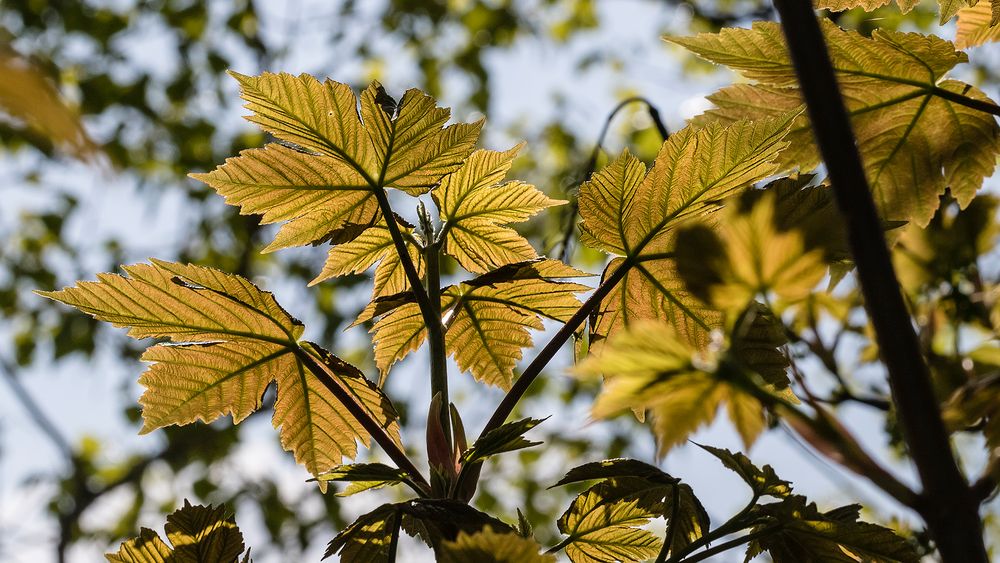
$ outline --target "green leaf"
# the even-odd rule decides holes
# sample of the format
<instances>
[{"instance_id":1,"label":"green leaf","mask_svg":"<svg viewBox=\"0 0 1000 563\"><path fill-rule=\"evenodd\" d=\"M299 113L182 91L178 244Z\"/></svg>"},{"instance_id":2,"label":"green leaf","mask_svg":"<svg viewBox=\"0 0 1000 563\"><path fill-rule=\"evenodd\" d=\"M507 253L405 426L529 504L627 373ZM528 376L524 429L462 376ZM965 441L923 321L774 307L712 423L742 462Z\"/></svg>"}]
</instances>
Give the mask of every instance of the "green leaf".
<instances>
[{"instance_id":1,"label":"green leaf","mask_svg":"<svg viewBox=\"0 0 1000 563\"><path fill-rule=\"evenodd\" d=\"M969 85L945 78L945 74L968 58L951 43L933 36L877 30L869 38L841 29L824 18L822 26L872 190L874 199L884 219L891 221L912 221L924 227L933 215L940 195L948 188L963 207L969 203L986 177L992 174L1000 147L997 123L993 116L940 97L942 92L988 103L984 93ZM718 107L695 119L696 124L721 123L788 115L803 107L795 73L779 24L770 22L756 22L752 29L726 29L719 33L669 39L711 61L728 66L758 84L739 84L722 90L708 98ZM781 169L815 169L820 161L806 115L798 116L786 140L792 144L779 158Z\"/></svg>"},{"instance_id":2,"label":"green leaf","mask_svg":"<svg viewBox=\"0 0 1000 563\"><path fill-rule=\"evenodd\" d=\"M588 286L559 280L587 275L554 260L537 260L508 265L469 281L444 288L441 301L447 351L463 371L470 371L477 380L506 389L510 387L516 362L521 358L522 350L532 344L529 330L543 329L542 318L565 323L581 305L575 294L590 290ZM383 374L396 362L418 348L426 336L425 324L419 310L410 293L376 299L358 318L359 323L381 314L372 328L375 342L375 362Z\"/></svg>"},{"instance_id":3,"label":"green leaf","mask_svg":"<svg viewBox=\"0 0 1000 563\"><path fill-rule=\"evenodd\" d=\"M231 515L227 516L225 507L194 506L185 500L184 507L167 516L165 530L172 547L166 544L155 531L143 528L139 537L125 541L117 553L106 555L107 561L129 563L234 563L244 551L243 537Z\"/></svg>"},{"instance_id":4,"label":"green leaf","mask_svg":"<svg viewBox=\"0 0 1000 563\"><path fill-rule=\"evenodd\" d=\"M825 8L835 11L842 11L854 8L860 8L868 12L889 4L892 0L813 0L816 8ZM975 4L976 0L937 0L940 7L940 24L943 25L965 6ZM910 12L918 4L920 0L895 0L903 14Z\"/></svg>"},{"instance_id":5,"label":"green leaf","mask_svg":"<svg viewBox=\"0 0 1000 563\"><path fill-rule=\"evenodd\" d=\"M498 533L505 534L512 534L516 533L512 527L494 517L480 511L461 501L446 499L418 499L399 505L404 516L402 526L412 535L419 535L428 545L432 546L439 558L443 542L455 540L461 532L472 534L489 527Z\"/></svg>"},{"instance_id":6,"label":"green leaf","mask_svg":"<svg viewBox=\"0 0 1000 563\"><path fill-rule=\"evenodd\" d=\"M431 192L440 211L445 252L456 258L465 269L474 273L485 273L504 265L533 259L538 256L527 240L505 225L527 220L545 208L566 203L550 199L532 185L520 182L500 183L510 168L512 161L524 144L520 144L505 152L481 150L472 153L461 168L443 178L440 187Z\"/></svg>"},{"instance_id":7,"label":"green leaf","mask_svg":"<svg viewBox=\"0 0 1000 563\"><path fill-rule=\"evenodd\" d=\"M630 269L589 321L592 347L637 319L663 319L673 325L679 337L699 347L708 345L710 331L721 324L721 314L706 307L686 291L677 275L673 252L676 227L693 217L703 216L717 209L719 200L777 171L774 161L786 144L781 140L794 116L753 122L741 121L726 127L714 125L700 129L688 127L672 135L662 146L651 170L647 173L644 165L628 152L596 174L580 188L581 241L587 245L624 258L613 259L605 270L605 278L622 266Z\"/></svg>"},{"instance_id":8,"label":"green leaf","mask_svg":"<svg viewBox=\"0 0 1000 563\"><path fill-rule=\"evenodd\" d=\"M361 516L334 537L328 545L323 559L339 554L341 561L355 563L389 563L390 548L399 532L400 518L399 505L385 504Z\"/></svg>"},{"instance_id":9,"label":"green leaf","mask_svg":"<svg viewBox=\"0 0 1000 563\"><path fill-rule=\"evenodd\" d=\"M443 563L555 563L556 559L551 555L540 554L541 547L535 540L521 536L515 533L496 533L488 526L473 534L461 532L454 541L445 541L442 545L441 557L437 560Z\"/></svg>"},{"instance_id":10,"label":"green leaf","mask_svg":"<svg viewBox=\"0 0 1000 563\"><path fill-rule=\"evenodd\" d=\"M640 494L647 498L640 504L649 511L650 517L660 516L666 518L668 527L673 529L670 553L677 552L699 538L707 532L710 526L710 521L707 513L688 485L680 483L679 480L651 465L631 459L614 459L585 464L572 469L553 487L587 480L602 479L620 489L631 488L633 494ZM656 495L660 495L659 500L655 499Z\"/></svg>"},{"instance_id":11,"label":"green leaf","mask_svg":"<svg viewBox=\"0 0 1000 563\"><path fill-rule=\"evenodd\" d=\"M790 483L777 477L771 465L766 465L761 469L754 465L746 456L741 453L705 445L697 444L701 448L718 458L724 465L742 478L751 488L756 496L771 496L777 498L783 498L791 494L792 487Z\"/></svg>"},{"instance_id":12,"label":"green leaf","mask_svg":"<svg viewBox=\"0 0 1000 563\"><path fill-rule=\"evenodd\" d=\"M408 475L405 471L379 463L364 463L356 464L342 465L330 471L318 475L315 480L327 482L333 481L340 482L349 482L350 484L345 490L337 494L337 496L349 496L364 491L401 483L408 479Z\"/></svg>"},{"instance_id":13,"label":"green leaf","mask_svg":"<svg viewBox=\"0 0 1000 563\"><path fill-rule=\"evenodd\" d=\"M983 434L990 452L996 452L1000 445L1000 375L994 372L971 381L955 391L944 407L942 413L944 420L952 430L959 430L983 423ZM983 358L989 348L973 351L973 357ZM993 352L989 356L996 356Z\"/></svg>"},{"instance_id":14,"label":"green leaf","mask_svg":"<svg viewBox=\"0 0 1000 563\"><path fill-rule=\"evenodd\" d=\"M246 108L254 112L246 118L294 147L276 145L245 151L210 173L191 176L210 185L245 214L262 213L262 223L285 222L274 241L264 251L331 240L336 243L349 242L381 219L375 194L377 190L394 187L416 196L427 191L445 175L457 169L475 146L483 122L445 126L451 111L436 107L433 99L416 90L407 91L397 105L376 82L361 95L360 119L357 98L348 86L328 80L322 83L310 76L266 73L256 77L230 73L239 81Z\"/></svg>"},{"instance_id":15,"label":"green leaf","mask_svg":"<svg viewBox=\"0 0 1000 563\"><path fill-rule=\"evenodd\" d=\"M150 346L141 359L153 363L139 380L146 390L139 402L143 407L144 433L173 424L182 425L198 420L209 422L229 414L237 424L258 408L265 388L276 381L278 390L273 423L280 431L282 445L314 475L340 465L344 457L355 457L358 440L368 446L371 439L361 424L301 362L300 354L312 353L329 369L332 383L341 386L398 442L398 418L388 399L360 371L316 346L298 340L304 327L279 306L272 294L261 290L244 278L205 267L156 261L151 265L142 264L122 267L128 275L98 274L99 282L79 282L76 287L40 294L75 307L97 318L128 329L133 338L167 337L176 344Z\"/></svg>"},{"instance_id":16,"label":"green leaf","mask_svg":"<svg viewBox=\"0 0 1000 563\"><path fill-rule=\"evenodd\" d=\"M665 484L673 484L680 481L654 466L637 460L621 458L598 461L578 466L572 469L551 488L577 482L600 479L607 479L617 477L638 477L653 482L659 481Z\"/></svg>"},{"instance_id":17,"label":"green leaf","mask_svg":"<svg viewBox=\"0 0 1000 563\"><path fill-rule=\"evenodd\" d=\"M768 520L754 528L751 533L768 528L775 530L748 545L748 558L766 550L775 563L799 563L803 561L820 561L834 563L916 563L920 559L908 542L890 529L858 520L860 505L852 505L821 513L814 504L808 503L804 497L795 495L784 498L781 502L757 506L758 513Z\"/></svg>"},{"instance_id":18,"label":"green leaf","mask_svg":"<svg viewBox=\"0 0 1000 563\"><path fill-rule=\"evenodd\" d=\"M498 454L531 447L542 443L527 440L522 435L544 421L544 419L525 418L514 422L506 423L480 436L470 448L463 453L462 458L463 464L467 465L479 462Z\"/></svg>"},{"instance_id":19,"label":"green leaf","mask_svg":"<svg viewBox=\"0 0 1000 563\"><path fill-rule=\"evenodd\" d=\"M627 330L616 335L604 346L599 355L589 357L574 368L574 374L584 377L604 376L604 386L593 407L592 414L597 418L607 418L627 409L652 412L652 430L657 437L658 455L664 455L671 448L682 443L697 429L714 421L718 409L725 405L729 416L749 449L765 426L764 408L756 399L714 373L716 368L714 355L708 352L695 354L688 345L680 341L670 326L654 321L636 322Z\"/></svg>"},{"instance_id":20,"label":"green leaf","mask_svg":"<svg viewBox=\"0 0 1000 563\"><path fill-rule=\"evenodd\" d=\"M730 350L732 355L744 366L758 374L768 383L780 390L788 387L790 383L786 370L790 364L787 357L781 350L789 341L783 323L763 304L754 301L744 312L736 323Z\"/></svg>"}]
</instances>

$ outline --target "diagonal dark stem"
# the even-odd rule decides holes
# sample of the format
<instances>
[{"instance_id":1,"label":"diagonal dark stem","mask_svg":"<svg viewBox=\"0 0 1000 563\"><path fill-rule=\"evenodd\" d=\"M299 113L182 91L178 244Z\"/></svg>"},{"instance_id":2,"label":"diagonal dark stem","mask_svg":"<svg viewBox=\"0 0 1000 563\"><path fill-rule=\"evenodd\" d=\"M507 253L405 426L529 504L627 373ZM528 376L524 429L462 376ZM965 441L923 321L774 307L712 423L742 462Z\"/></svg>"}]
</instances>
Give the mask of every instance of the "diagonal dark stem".
<instances>
[{"instance_id":1,"label":"diagonal dark stem","mask_svg":"<svg viewBox=\"0 0 1000 563\"><path fill-rule=\"evenodd\" d=\"M607 278L600 285L581 307L558 331L525 369L507 393L482 431L480 436L502 425L518 403L534 380L555 355L594 310L599 306L601 302L623 278L633 264L627 259Z\"/></svg>"},{"instance_id":2,"label":"diagonal dark stem","mask_svg":"<svg viewBox=\"0 0 1000 563\"><path fill-rule=\"evenodd\" d=\"M929 370L922 357L911 319L901 295L853 133L824 40L811 3L804 0L775 0L810 117L814 133L831 178L839 208L845 220L866 308L874 327L882 358L887 368L892 394L905 439L924 488L918 507L945 563L986 563L988 559L984 545L978 505L955 461L931 383Z\"/></svg>"},{"instance_id":3,"label":"diagonal dark stem","mask_svg":"<svg viewBox=\"0 0 1000 563\"><path fill-rule=\"evenodd\" d=\"M318 361L309 353L302 348L296 347L294 351L296 356L319 380L350 413L359 421L375 442L379 444L400 469L407 472L414 483L421 489L423 494L429 494L430 488L423 476L406 454L395 442L380 424L372 418L369 414L346 389L336 382L333 376L322 363Z\"/></svg>"}]
</instances>

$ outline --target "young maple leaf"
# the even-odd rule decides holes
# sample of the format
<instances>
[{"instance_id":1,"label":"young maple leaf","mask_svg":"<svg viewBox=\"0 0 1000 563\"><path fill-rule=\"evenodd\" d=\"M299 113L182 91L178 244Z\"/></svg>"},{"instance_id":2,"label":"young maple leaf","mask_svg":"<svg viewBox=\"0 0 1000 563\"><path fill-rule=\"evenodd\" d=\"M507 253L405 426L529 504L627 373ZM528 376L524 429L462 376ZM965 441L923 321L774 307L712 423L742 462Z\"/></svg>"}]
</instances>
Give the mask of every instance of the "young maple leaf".
<instances>
[{"instance_id":1,"label":"young maple leaf","mask_svg":"<svg viewBox=\"0 0 1000 563\"><path fill-rule=\"evenodd\" d=\"M359 116L357 99L349 86L328 80L322 83L310 76L266 73L256 77L231 73L240 83L246 107L254 113L246 118L287 144L272 144L260 149L248 149L210 173L190 175L210 185L232 205L239 205L243 214L261 214L263 223L285 222L265 252L288 247L331 241L345 243L379 222L380 208L376 193L391 187L416 196L429 190L445 175L457 169L474 147L484 122L446 126L451 111L436 107L435 100L415 89L408 90L396 104L376 82L361 94Z\"/></svg>"},{"instance_id":2,"label":"young maple leaf","mask_svg":"<svg viewBox=\"0 0 1000 563\"><path fill-rule=\"evenodd\" d=\"M273 421L280 431L282 445L314 475L328 470L357 453L357 440L369 446L370 437L361 424L331 392L327 384L337 386L399 442L398 417L390 402L359 370L311 344L299 341L304 326L281 308L271 293L262 291L246 279L210 268L154 260L152 264L140 264L122 267L129 277L112 274L98 274L99 282L79 282L76 287L40 294L74 307L102 321L128 328L132 338L168 337L174 344L157 344L146 350L141 359L153 363L139 380L146 390L140 400L144 422L143 434L164 426L202 421L209 422L230 414L236 424L260 407L265 387L276 381L278 390ZM306 354L325 366L330 380L325 382L308 371L303 361Z\"/></svg>"},{"instance_id":3,"label":"young maple leaf","mask_svg":"<svg viewBox=\"0 0 1000 563\"><path fill-rule=\"evenodd\" d=\"M1000 130L993 115L967 105L991 103L984 93L970 85L945 78L945 73L969 59L949 42L934 36L878 30L870 38L842 29L825 19L821 23L836 76L845 100L876 205L884 220L912 222L924 227L932 218L946 187L964 208L993 171L1000 148ZM739 84L722 89L709 98L717 107L696 118L694 124L727 123L744 119L759 119L799 112L803 106L796 76L779 23L755 22L752 29L724 29L720 33L668 39L711 61L728 66L757 84ZM786 139L791 146L778 157L782 169L812 170L821 162L807 116L800 113Z\"/></svg>"},{"instance_id":4,"label":"young maple leaf","mask_svg":"<svg viewBox=\"0 0 1000 563\"><path fill-rule=\"evenodd\" d=\"M671 324L680 338L696 346L707 345L710 331L721 324L721 314L703 303L687 291L676 270L674 244L677 227L692 218L708 214L719 208L719 200L774 173L778 168L774 161L786 144L782 139L793 117L787 114L784 118L737 122L727 126L715 124L699 129L688 127L674 134L664 143L648 173L644 164L627 152L596 174L580 187L581 243L618 256L605 268L604 279L625 272L620 281L589 321L592 346L636 319L663 319Z\"/></svg>"}]
</instances>

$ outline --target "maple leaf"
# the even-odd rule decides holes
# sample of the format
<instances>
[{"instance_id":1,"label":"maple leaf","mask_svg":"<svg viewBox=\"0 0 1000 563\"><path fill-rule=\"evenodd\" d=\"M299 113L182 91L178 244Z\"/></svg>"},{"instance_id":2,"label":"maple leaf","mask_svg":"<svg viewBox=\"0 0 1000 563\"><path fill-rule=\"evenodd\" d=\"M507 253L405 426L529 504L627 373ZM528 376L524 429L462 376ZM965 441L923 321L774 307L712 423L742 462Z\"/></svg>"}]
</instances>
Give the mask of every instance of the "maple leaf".
<instances>
[{"instance_id":1,"label":"maple leaf","mask_svg":"<svg viewBox=\"0 0 1000 563\"><path fill-rule=\"evenodd\" d=\"M493 531L492 527L487 526L472 535L464 531L459 533L455 540L442 542L441 555L438 560L444 563L464 563L472 561L479 563L554 563L557 559L552 555L540 554L541 546L533 539L522 537L515 533L498 533Z\"/></svg>"},{"instance_id":2,"label":"maple leaf","mask_svg":"<svg viewBox=\"0 0 1000 563\"><path fill-rule=\"evenodd\" d=\"M443 178L440 187L431 192L440 211L445 252L456 258L465 269L474 273L484 273L504 265L536 258L537 254L525 238L504 225L525 221L543 209L567 202L550 199L532 185L516 181L501 183L518 151L523 147L522 143L505 152L480 150L471 154L461 168Z\"/></svg>"},{"instance_id":3,"label":"maple leaf","mask_svg":"<svg viewBox=\"0 0 1000 563\"><path fill-rule=\"evenodd\" d=\"M110 563L233 563L244 550L243 536L231 515L227 516L225 507L193 506L185 499L184 507L167 516L165 529L170 546L156 532L147 528L142 528L139 537L130 539L122 543L118 552L105 555Z\"/></svg>"},{"instance_id":4,"label":"maple leaf","mask_svg":"<svg viewBox=\"0 0 1000 563\"><path fill-rule=\"evenodd\" d=\"M855 8L860 8L868 12L889 4L894 0L814 0L814 5L818 8L825 8L834 11L843 11ZM940 22L942 26L964 7L974 5L977 0L937 0L940 8ZM907 14L918 4L920 0L895 0L902 13Z\"/></svg>"},{"instance_id":5,"label":"maple leaf","mask_svg":"<svg viewBox=\"0 0 1000 563\"><path fill-rule=\"evenodd\" d=\"M710 225L702 224L684 227L678 235L677 261L680 272L689 290L718 309L732 312L742 310L757 296L773 294L787 304L807 298L826 272L822 249L806 250L804 238L798 230L780 231L776 225L774 194L765 194L748 211L742 212L735 206L726 206L718 222Z\"/></svg>"},{"instance_id":6,"label":"maple leaf","mask_svg":"<svg viewBox=\"0 0 1000 563\"><path fill-rule=\"evenodd\" d=\"M154 260L152 265L142 264L122 267L128 277L112 274L98 274L98 282L78 282L78 286L39 294L77 308L93 317L128 329L132 338L165 337L174 343L150 346L141 359L153 363L139 380L146 390L140 400L144 422L142 434L172 424L183 425L197 420L208 422L229 414L237 424L261 406L261 397L267 386L276 381L278 391L273 422L280 430L282 445L314 475L332 468L357 453L357 440L370 446L370 437L361 424L331 393L327 385L336 385L398 442L397 416L390 402L359 370L313 344L299 340L304 326L281 308L271 293L262 291L246 279L209 268ZM329 381L322 381L302 363L306 353L326 368Z\"/></svg>"},{"instance_id":7,"label":"maple leaf","mask_svg":"<svg viewBox=\"0 0 1000 563\"><path fill-rule=\"evenodd\" d=\"M579 377L604 377L604 387L591 409L595 418L607 418L627 409L651 412L653 433L657 436L658 452L662 456L671 448L682 443L697 429L714 421L719 408L725 407L728 415L748 449L765 428L764 408L758 400L724 378L715 376L717 357L712 351L693 353L689 345L681 341L669 325L656 321L642 320L612 337L597 355L592 355L571 369Z\"/></svg>"},{"instance_id":8,"label":"maple leaf","mask_svg":"<svg viewBox=\"0 0 1000 563\"><path fill-rule=\"evenodd\" d=\"M308 284L315 285L330 278L350 274L360 274L376 264L372 299L405 291L410 287L405 272L385 220L382 217L376 225L366 230L353 240L335 246L329 251L322 272ZM412 225L408 224L399 217L394 217L404 238L410 258L419 276L424 276L425 267L423 256L414 238Z\"/></svg>"},{"instance_id":9,"label":"maple leaf","mask_svg":"<svg viewBox=\"0 0 1000 563\"><path fill-rule=\"evenodd\" d=\"M747 548L747 561L766 550L775 563L798 563L804 561L821 561L833 563L855 563L859 561L874 563L915 563L921 559L906 540L887 528L859 520L860 505L849 505L825 512L820 512L814 503L808 503L803 496L791 495L776 503L755 506L755 513L764 520L752 529L751 533L759 533L761 537L752 541Z\"/></svg>"},{"instance_id":10,"label":"maple leaf","mask_svg":"<svg viewBox=\"0 0 1000 563\"><path fill-rule=\"evenodd\" d=\"M615 494L603 493L602 505L595 512L615 511L616 506L639 497L643 499L635 505L641 510L645 510L650 517L665 517L670 531L670 547L667 553L676 553L703 536L710 529L710 518L690 487L654 466L633 459L612 459L589 463L571 469L554 487L583 481L602 480ZM603 529L589 535L632 537L632 533L626 529ZM580 496L595 496L601 491L595 487ZM621 527L621 524L611 524L611 528Z\"/></svg>"},{"instance_id":11,"label":"maple leaf","mask_svg":"<svg viewBox=\"0 0 1000 563\"><path fill-rule=\"evenodd\" d=\"M700 302L686 290L676 271L673 246L677 227L689 219L710 213L717 209L719 200L775 172L778 166L772 163L785 145L782 139L792 118L788 114L781 119L771 119L754 122L740 121L726 127L715 124L699 129L688 127L674 134L664 143L648 173L644 164L627 152L597 173L580 187L581 243L621 257L612 260L605 270L604 279L623 267L627 270L622 280L590 318L591 347L636 319L660 318L670 323L680 337L697 346L707 345L709 331L721 323L721 314Z\"/></svg>"},{"instance_id":12,"label":"maple leaf","mask_svg":"<svg viewBox=\"0 0 1000 563\"><path fill-rule=\"evenodd\" d=\"M953 100L990 103L985 94L968 84L944 78L946 73L968 58L951 43L934 36L878 30L869 38L842 29L824 19L822 27L876 203L885 221L912 221L924 227L938 206L939 197L948 187L963 208L974 197L984 178L992 174L1000 147L997 124L992 115ZM748 118L761 118L801 111L802 101L795 74L779 24L771 22L755 22L752 29L725 29L720 33L668 39L711 61L731 68L758 84L740 84L722 89L708 98L717 106L694 120L694 124L725 123ZM807 116L798 116L787 137L791 147L778 157L782 169L800 168L803 172L816 168L820 161Z\"/></svg>"},{"instance_id":13,"label":"maple leaf","mask_svg":"<svg viewBox=\"0 0 1000 563\"><path fill-rule=\"evenodd\" d=\"M349 86L328 80L322 83L311 76L267 73L254 77L231 72L240 84L245 107L254 113L246 118L290 145L271 144L264 148L244 151L210 173L190 175L210 185L245 214L262 214L262 223L284 222L275 239L264 251L327 241L347 242L378 222L381 213L375 192L392 187L416 196L429 190L445 175L457 169L473 149L483 122L445 126L451 112L436 106L433 99L415 89L408 90L397 103L375 82L361 94L359 116L357 99Z\"/></svg>"},{"instance_id":14,"label":"maple leaf","mask_svg":"<svg viewBox=\"0 0 1000 563\"><path fill-rule=\"evenodd\" d=\"M506 389L510 387L516 362L521 358L522 350L532 344L529 331L543 329L542 318L565 323L581 305L575 294L591 290L588 286L559 280L587 275L558 261L544 259L507 265L469 281L443 288L441 292L442 319L446 327L445 348L463 371L470 371L477 380ZM410 292L374 300L359 317L357 323L380 316L371 329L375 343L375 362L384 375L395 362L418 348L426 336L426 325Z\"/></svg>"},{"instance_id":15,"label":"maple leaf","mask_svg":"<svg viewBox=\"0 0 1000 563\"><path fill-rule=\"evenodd\" d=\"M1000 0L983 0L973 6L959 10L956 30L955 43L958 48L965 49L1000 40L1000 4Z\"/></svg>"}]
</instances>

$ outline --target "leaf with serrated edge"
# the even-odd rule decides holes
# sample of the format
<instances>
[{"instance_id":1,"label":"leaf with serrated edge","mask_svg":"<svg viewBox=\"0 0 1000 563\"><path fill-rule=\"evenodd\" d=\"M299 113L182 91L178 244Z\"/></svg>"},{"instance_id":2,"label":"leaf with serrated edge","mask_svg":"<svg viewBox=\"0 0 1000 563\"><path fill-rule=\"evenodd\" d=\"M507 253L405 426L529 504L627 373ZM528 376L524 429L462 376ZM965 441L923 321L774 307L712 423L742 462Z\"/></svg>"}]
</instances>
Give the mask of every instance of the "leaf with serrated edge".
<instances>
[{"instance_id":1,"label":"leaf with serrated edge","mask_svg":"<svg viewBox=\"0 0 1000 563\"><path fill-rule=\"evenodd\" d=\"M224 507L192 505L186 499L183 507L168 516L165 530L171 545L167 545L155 531L143 527L140 536L123 542L118 552L106 554L107 560L113 563L233 563L244 551L243 537L232 516L228 516Z\"/></svg>"},{"instance_id":2,"label":"leaf with serrated edge","mask_svg":"<svg viewBox=\"0 0 1000 563\"><path fill-rule=\"evenodd\" d=\"M998 125L992 115L946 100L934 93L938 89L984 102L990 100L976 88L954 80L946 80L943 75L968 58L947 41L933 36L877 30L869 38L842 29L825 19L821 22L830 53L876 203L885 221L912 221L924 227L931 218L947 186L963 207L969 203L982 184L983 178L992 174L1000 147ZM779 24L759 21L750 29L726 29L718 34L703 34L693 37L668 39L711 61L726 65L759 84L741 84L725 88L708 98L718 107L695 119L694 124L719 123L781 115L800 110L802 103L795 74ZM800 168L803 172L816 168L819 159L807 118L803 113L794 123L788 137L792 147L778 158L782 169Z\"/></svg>"},{"instance_id":3,"label":"leaf with serrated edge","mask_svg":"<svg viewBox=\"0 0 1000 563\"><path fill-rule=\"evenodd\" d=\"M246 118L294 147L273 144L265 148L245 151L210 173L191 175L211 186L245 214L261 213L263 223L285 222L275 239L264 251L325 241L348 242L378 222L380 214L374 191L393 187L417 196L435 186L442 177L458 168L475 147L483 122L445 126L451 111L436 106L432 98L416 90L408 90L397 104L382 104L388 97L376 82L361 95L360 119L357 98L349 86L329 80L321 82L308 75L262 73L259 77L230 73L241 85L241 94L252 114Z\"/></svg>"},{"instance_id":4,"label":"leaf with serrated edge","mask_svg":"<svg viewBox=\"0 0 1000 563\"><path fill-rule=\"evenodd\" d=\"M399 469L378 463L363 463L357 464L342 465L330 471L321 474L316 477L316 481L335 482L347 482L350 484L342 491L336 496L349 496L363 491L375 489L404 482L408 477L407 473Z\"/></svg>"},{"instance_id":5,"label":"leaf with serrated edge","mask_svg":"<svg viewBox=\"0 0 1000 563\"><path fill-rule=\"evenodd\" d=\"M748 449L764 427L764 411L759 402L713 374L715 359L709 353L693 354L689 346L679 341L674 331L662 322L641 321L611 338L598 355L589 357L572 369L578 377L604 377L604 386L593 407L592 413L595 418L607 418L627 409L651 412L659 455L663 455L671 448L682 443L697 429L712 422L721 406L738 401L736 412L730 409L729 413Z\"/></svg>"},{"instance_id":6,"label":"leaf with serrated edge","mask_svg":"<svg viewBox=\"0 0 1000 563\"><path fill-rule=\"evenodd\" d=\"M516 362L520 359L523 348L532 345L529 330L541 330L543 318L565 323L581 305L575 294L590 290L588 286L559 280L587 275L554 260L536 260L506 266L467 282L443 288L441 298L442 312L447 331L445 335L446 349L463 371L470 371L476 379L506 389L510 387ZM358 323L369 319L378 314L382 315L373 326L376 364L384 375L394 363L419 347L426 335L425 324L411 295L381 300L392 305L387 309L379 309L379 301L374 302L359 316Z\"/></svg>"},{"instance_id":7,"label":"leaf with serrated edge","mask_svg":"<svg viewBox=\"0 0 1000 563\"><path fill-rule=\"evenodd\" d=\"M335 536L328 545L324 555L324 559L336 554L340 555L341 561L363 563L389 563L389 548L394 532L398 534L399 516L399 506L391 504L385 504L368 513L361 516Z\"/></svg>"},{"instance_id":8,"label":"leaf with serrated edge","mask_svg":"<svg viewBox=\"0 0 1000 563\"><path fill-rule=\"evenodd\" d=\"M1000 0L983 0L972 7L967 7L959 10L956 30L955 43L958 48L965 49L1000 40L1000 4Z\"/></svg>"},{"instance_id":9,"label":"leaf with serrated edge","mask_svg":"<svg viewBox=\"0 0 1000 563\"><path fill-rule=\"evenodd\" d=\"M541 547L535 540L510 533L496 533L488 526L473 535L461 531L454 541L446 541L442 544L441 555L438 560L443 563L555 563L556 559L553 555L544 555L540 553Z\"/></svg>"},{"instance_id":10,"label":"leaf with serrated edge","mask_svg":"<svg viewBox=\"0 0 1000 563\"><path fill-rule=\"evenodd\" d=\"M725 466L739 475L751 488L757 494L761 496L765 495L780 498L788 496L791 492L792 488L790 483L777 477L772 467L768 464L759 469L742 453L700 444L695 444L720 460Z\"/></svg>"},{"instance_id":11,"label":"leaf with serrated edge","mask_svg":"<svg viewBox=\"0 0 1000 563\"><path fill-rule=\"evenodd\" d=\"M209 422L228 414L238 423L260 406L263 390L274 380L278 388L273 423L280 428L281 442L313 475L329 469L357 454L357 439L367 446L371 438L361 425L330 393L320 380L305 368L297 356L307 347L330 369L332 382L344 388L398 442L397 415L385 396L352 366L307 343L297 341L304 327L279 306L272 294L260 290L244 278L205 267L156 261L152 265L142 264L122 267L128 275L99 274L99 282L79 282L76 287L41 294L75 307L97 318L129 329L130 337L167 337L177 344L152 346L142 358L153 363L139 381L147 388L141 399L145 433L170 424L185 424L198 420Z\"/></svg>"},{"instance_id":12,"label":"leaf with serrated edge","mask_svg":"<svg viewBox=\"0 0 1000 563\"><path fill-rule=\"evenodd\" d=\"M775 172L778 166L772 163L786 143L781 140L793 117L788 116L754 122L742 121L726 127L711 125L701 129L688 127L672 135L662 146L650 171L628 151L580 187L581 240L586 244L623 257L612 261L605 270L605 277L623 265L631 269L589 320L592 347L636 318L660 318L673 324L682 338L699 347L707 345L709 331L721 324L721 315L700 303L686 291L677 276L673 260L674 231L688 219L714 211L720 199Z\"/></svg>"},{"instance_id":13,"label":"leaf with serrated edge","mask_svg":"<svg viewBox=\"0 0 1000 563\"><path fill-rule=\"evenodd\" d=\"M530 447L542 443L527 440L522 435L545 420L526 418L514 422L506 423L482 435L462 456L463 463L468 464L477 462L498 454Z\"/></svg>"},{"instance_id":14,"label":"leaf with serrated edge","mask_svg":"<svg viewBox=\"0 0 1000 563\"><path fill-rule=\"evenodd\" d=\"M329 251L322 272L308 284L312 286L331 278L351 274L360 274L377 264L374 277L373 299L383 296L396 294L407 290L409 286L400 258L396 250L388 228L383 217L378 224L366 230L353 240L335 246ZM424 275L425 265L419 248L409 240L414 229L398 220L400 232L407 238L406 247L419 277Z\"/></svg>"},{"instance_id":15,"label":"leaf with serrated edge","mask_svg":"<svg viewBox=\"0 0 1000 563\"><path fill-rule=\"evenodd\" d=\"M484 273L504 265L536 258L537 254L527 240L505 225L525 221L545 208L566 203L550 199L532 185L517 181L501 183L517 153L524 144L520 144L505 152L482 150L474 151L459 169L443 178L440 186L432 192L443 223L444 251L457 259L466 270L475 273Z\"/></svg>"}]
</instances>

